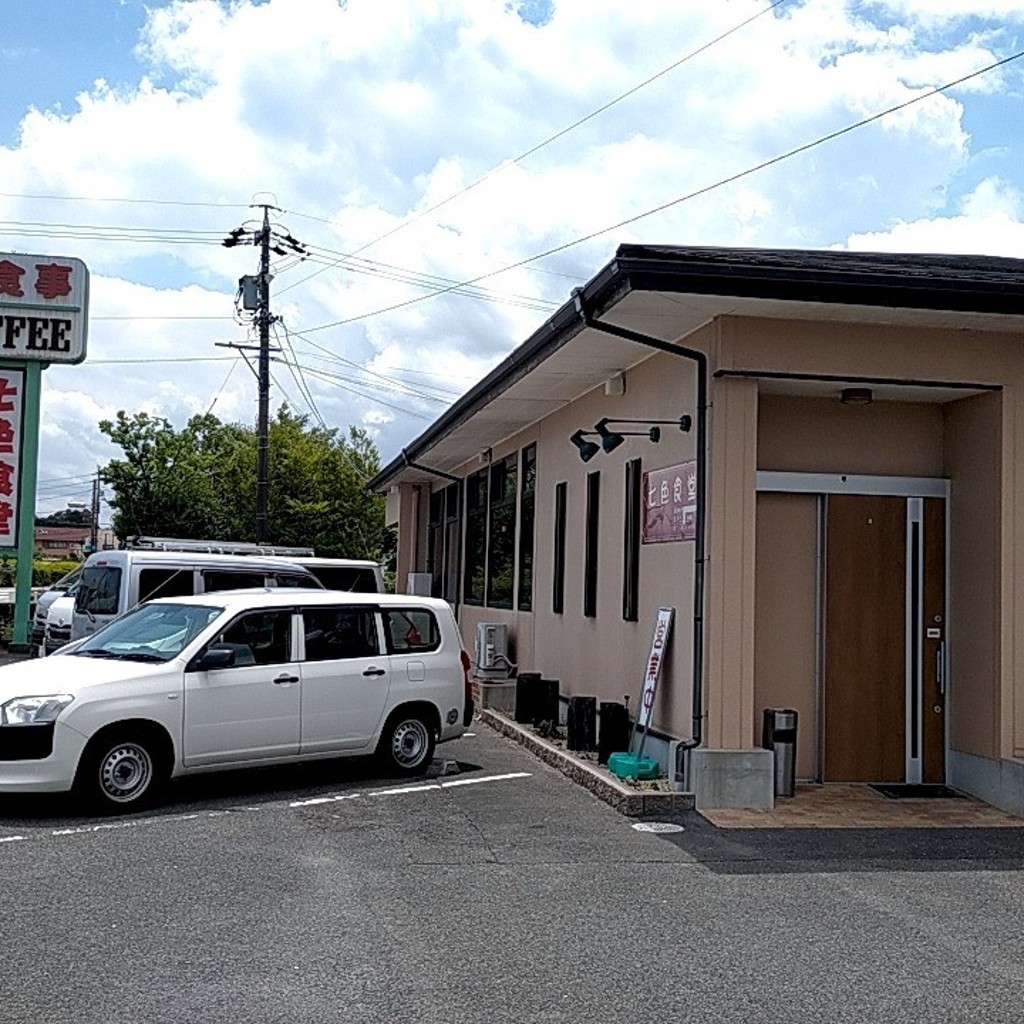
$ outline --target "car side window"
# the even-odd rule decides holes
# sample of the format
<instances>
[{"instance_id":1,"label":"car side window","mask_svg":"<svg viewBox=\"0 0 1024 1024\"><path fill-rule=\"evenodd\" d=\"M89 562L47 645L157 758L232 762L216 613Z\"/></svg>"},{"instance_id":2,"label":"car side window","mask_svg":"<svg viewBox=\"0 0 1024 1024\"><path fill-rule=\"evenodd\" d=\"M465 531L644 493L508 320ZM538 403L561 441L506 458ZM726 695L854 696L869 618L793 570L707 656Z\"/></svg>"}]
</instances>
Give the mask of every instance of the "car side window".
<instances>
[{"instance_id":1,"label":"car side window","mask_svg":"<svg viewBox=\"0 0 1024 1024\"><path fill-rule=\"evenodd\" d=\"M384 614L390 652L397 654L416 653L437 650L440 645L440 628L431 610L420 608L386 608Z\"/></svg>"},{"instance_id":2,"label":"car side window","mask_svg":"<svg viewBox=\"0 0 1024 1024\"><path fill-rule=\"evenodd\" d=\"M239 667L246 665L269 665L286 663L291 660L291 619L292 613L290 609L247 612L228 626L211 646L220 648L229 647L235 651L235 665Z\"/></svg>"},{"instance_id":3,"label":"car side window","mask_svg":"<svg viewBox=\"0 0 1024 1024\"><path fill-rule=\"evenodd\" d=\"M253 588L261 588L265 586L265 575L263 571L240 570L203 570L204 592L223 591Z\"/></svg>"},{"instance_id":4,"label":"car side window","mask_svg":"<svg viewBox=\"0 0 1024 1024\"><path fill-rule=\"evenodd\" d=\"M344 607L319 607L303 609L305 640L305 659L310 662L375 656L380 653L375 618L372 609Z\"/></svg>"},{"instance_id":5,"label":"car side window","mask_svg":"<svg viewBox=\"0 0 1024 1024\"><path fill-rule=\"evenodd\" d=\"M190 596L194 594L193 570L189 568L142 568L138 575L138 603L155 598L177 596Z\"/></svg>"}]
</instances>

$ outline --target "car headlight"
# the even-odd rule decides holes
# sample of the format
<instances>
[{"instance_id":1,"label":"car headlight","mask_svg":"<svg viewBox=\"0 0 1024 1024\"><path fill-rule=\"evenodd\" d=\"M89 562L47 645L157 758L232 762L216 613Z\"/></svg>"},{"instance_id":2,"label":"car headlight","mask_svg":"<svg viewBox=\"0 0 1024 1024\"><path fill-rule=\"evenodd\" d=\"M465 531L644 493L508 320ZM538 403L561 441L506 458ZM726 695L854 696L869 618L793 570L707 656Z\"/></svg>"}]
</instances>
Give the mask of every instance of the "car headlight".
<instances>
[{"instance_id":1,"label":"car headlight","mask_svg":"<svg viewBox=\"0 0 1024 1024\"><path fill-rule=\"evenodd\" d=\"M10 725L43 724L53 722L62 710L75 699L67 693L58 695L30 696L15 698L0 705L0 725Z\"/></svg>"}]
</instances>

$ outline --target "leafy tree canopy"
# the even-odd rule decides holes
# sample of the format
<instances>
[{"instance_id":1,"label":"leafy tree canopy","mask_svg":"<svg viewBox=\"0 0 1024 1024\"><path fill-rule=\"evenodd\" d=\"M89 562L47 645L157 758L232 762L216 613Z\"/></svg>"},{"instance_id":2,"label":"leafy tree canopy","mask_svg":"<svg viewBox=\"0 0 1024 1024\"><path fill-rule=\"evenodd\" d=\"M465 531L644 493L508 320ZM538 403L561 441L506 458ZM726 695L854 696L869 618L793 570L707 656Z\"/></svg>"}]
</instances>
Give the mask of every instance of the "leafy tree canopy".
<instances>
[{"instance_id":1,"label":"leafy tree canopy","mask_svg":"<svg viewBox=\"0 0 1024 1024\"><path fill-rule=\"evenodd\" d=\"M53 526L90 527L92 522L92 512L87 509L68 509L61 510L44 517L36 517L35 522L36 526Z\"/></svg>"},{"instance_id":2,"label":"leafy tree canopy","mask_svg":"<svg viewBox=\"0 0 1024 1024\"><path fill-rule=\"evenodd\" d=\"M213 415L195 416L179 431L165 419L142 412L130 416L121 410L114 421L104 420L98 426L124 453L101 468L101 478L111 491L112 526L119 540L136 534L239 541L255 541L257 438L255 429L239 424L225 424ZM281 407L269 428L268 542L275 544L313 547L319 556L380 559L385 552L384 499L367 492L366 482L379 471L379 453L365 431L352 427L344 437L338 430L311 427L308 418Z\"/></svg>"}]
</instances>

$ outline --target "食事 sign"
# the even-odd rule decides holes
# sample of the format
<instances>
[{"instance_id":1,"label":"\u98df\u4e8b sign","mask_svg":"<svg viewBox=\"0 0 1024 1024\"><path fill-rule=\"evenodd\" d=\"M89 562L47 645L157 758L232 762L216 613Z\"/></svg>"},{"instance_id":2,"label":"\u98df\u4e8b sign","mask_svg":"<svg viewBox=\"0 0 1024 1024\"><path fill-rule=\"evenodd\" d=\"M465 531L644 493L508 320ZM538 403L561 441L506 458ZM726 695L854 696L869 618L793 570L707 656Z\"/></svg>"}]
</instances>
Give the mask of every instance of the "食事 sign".
<instances>
[{"instance_id":1,"label":"\u98df\u4e8b sign","mask_svg":"<svg viewBox=\"0 0 1024 1024\"><path fill-rule=\"evenodd\" d=\"M89 275L85 264L77 258L10 254L0 254L0 362L29 360L51 363L79 363L85 358L86 350Z\"/></svg>"}]
</instances>

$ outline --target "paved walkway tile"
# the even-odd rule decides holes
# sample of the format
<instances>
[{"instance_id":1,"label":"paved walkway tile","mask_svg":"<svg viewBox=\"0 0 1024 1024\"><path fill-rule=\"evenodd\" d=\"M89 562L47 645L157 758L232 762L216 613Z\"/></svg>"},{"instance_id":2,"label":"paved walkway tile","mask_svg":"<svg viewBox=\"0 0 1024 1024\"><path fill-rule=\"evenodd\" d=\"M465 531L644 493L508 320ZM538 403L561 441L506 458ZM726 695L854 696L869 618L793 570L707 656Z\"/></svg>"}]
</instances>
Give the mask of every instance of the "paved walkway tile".
<instances>
[{"instance_id":1,"label":"paved walkway tile","mask_svg":"<svg viewBox=\"0 0 1024 1024\"><path fill-rule=\"evenodd\" d=\"M699 812L719 828L961 828L1024 827L1024 820L970 797L959 798L893 799L885 797L866 785L831 784L823 785L797 785L794 798L779 798L771 811L747 809L706 809Z\"/></svg>"}]
</instances>

